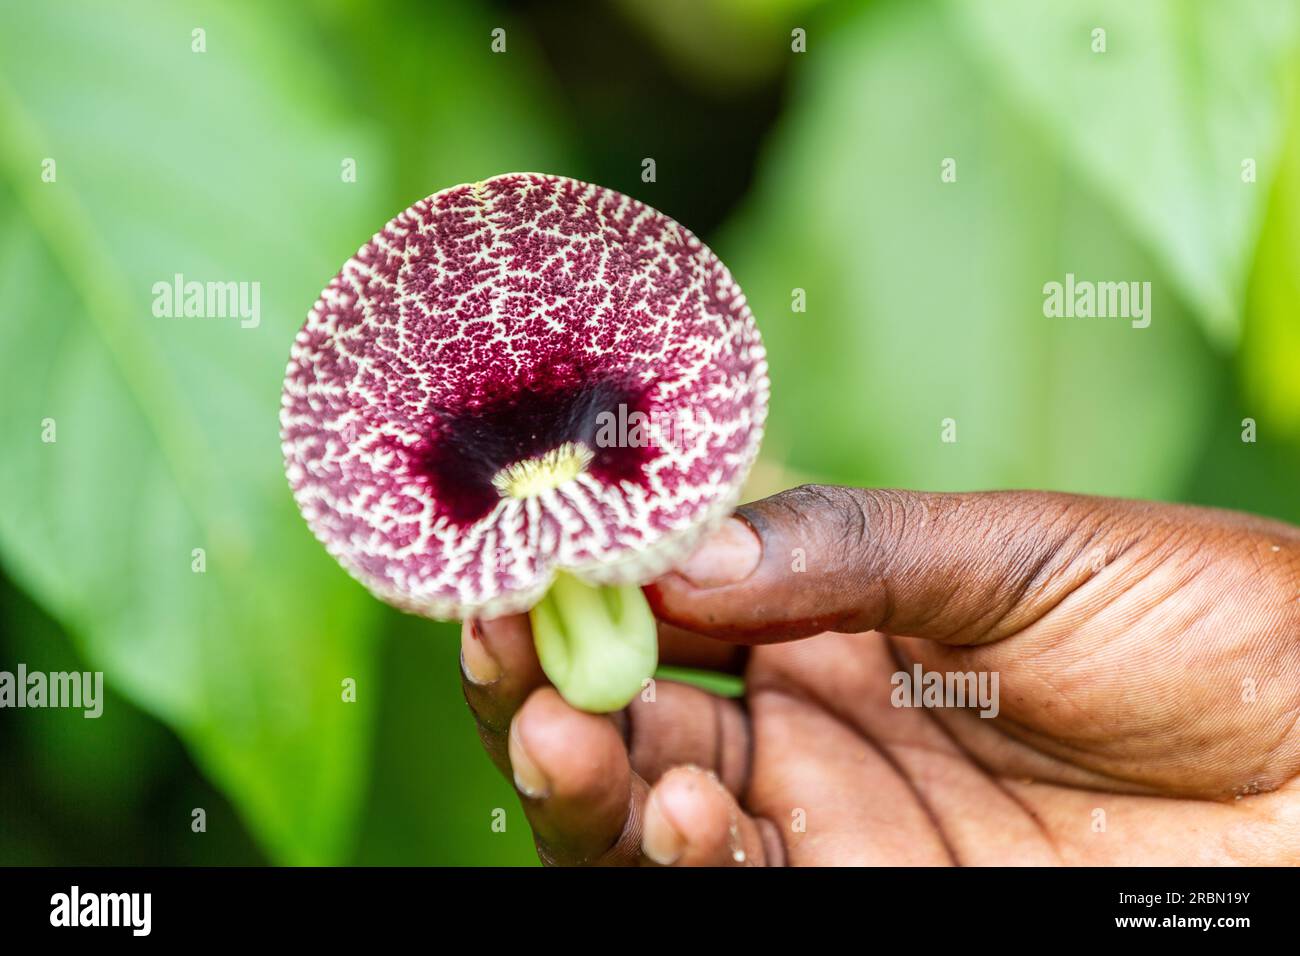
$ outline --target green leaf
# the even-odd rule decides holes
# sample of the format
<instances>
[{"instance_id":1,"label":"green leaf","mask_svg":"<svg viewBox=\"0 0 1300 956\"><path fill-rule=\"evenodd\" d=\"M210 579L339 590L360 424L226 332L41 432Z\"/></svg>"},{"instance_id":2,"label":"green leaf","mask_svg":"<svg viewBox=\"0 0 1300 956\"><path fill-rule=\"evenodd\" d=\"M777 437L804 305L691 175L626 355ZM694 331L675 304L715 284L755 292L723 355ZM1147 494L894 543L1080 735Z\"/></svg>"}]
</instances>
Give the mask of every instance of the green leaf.
<instances>
[{"instance_id":1,"label":"green leaf","mask_svg":"<svg viewBox=\"0 0 1300 956\"><path fill-rule=\"evenodd\" d=\"M1290 105L1282 80L1295 61L1300 40L1300 9L1286 0L1245 0L1233 3L1174 0L1100 0L1080 7L1027 0L953 0L963 36L1001 92L1026 111L1050 138L1054 153L1113 207L1132 233L1151 252L1218 345L1231 346L1238 338L1247 275L1270 184L1279 173L1277 162ZM1255 161L1257 183L1243 182L1243 160ZM1105 29L1105 52L1094 52L1093 30Z\"/></svg>"},{"instance_id":2,"label":"green leaf","mask_svg":"<svg viewBox=\"0 0 1300 956\"><path fill-rule=\"evenodd\" d=\"M0 281L6 291L6 317L0 337L0 374L6 382L0 551L12 576L62 621L109 683L178 729L204 768L231 793L264 845L283 862L330 862L346 852L366 760L373 696L372 602L310 538L287 492L278 445L278 391L293 331L332 269L372 231L370 186L341 183L340 161L356 143L346 121L302 94L330 81L292 42L249 13L210 8L200 22L163 4L112 9L87 3L15 8L0 42L0 123L6 131L0 159ZM192 280L260 283L260 324L244 329L239 318L158 318L153 313L154 285L179 273ZM191 52L193 27L206 29L207 53ZM343 702L345 679L357 682L358 704ZM194 549L204 549L205 572L193 571ZM45 158L54 160L55 181L42 179ZM53 423L55 442L43 442L43 423Z\"/></svg>"},{"instance_id":3,"label":"green leaf","mask_svg":"<svg viewBox=\"0 0 1300 956\"><path fill-rule=\"evenodd\" d=\"M852 14L832 30L796 80L789 119L766 156L753 202L718 245L750 300L767 344L774 386L766 454L824 478L850 482L946 489L1025 486L1140 496L1169 495L1190 461L1209 402L1203 383L1215 374L1207 346L1168 280L1095 193L1072 176L1051 150L981 79L940 8L894 5ZM1043 286L1069 273L1091 279L1151 281L1154 306L1150 328L1134 328L1126 318L1067 319L1045 317ZM941 162L956 159L957 181L941 182ZM806 292L806 313L793 310L797 288ZM944 442L944 420L954 421L956 442Z\"/></svg>"},{"instance_id":4,"label":"green leaf","mask_svg":"<svg viewBox=\"0 0 1300 956\"><path fill-rule=\"evenodd\" d=\"M1300 119L1293 121L1251 272L1245 328L1238 357L1248 416L1256 420L1260 441L1271 443L1280 437L1296 442L1300 437L1300 299Z\"/></svg>"},{"instance_id":5,"label":"green leaf","mask_svg":"<svg viewBox=\"0 0 1300 956\"><path fill-rule=\"evenodd\" d=\"M351 865L419 866L423 865L474 866L537 865L538 858L528 823L511 782L491 764L467 709L461 685L459 625L428 622L393 612L387 616L393 637L386 645L382 664L386 690L380 702L374 771L355 855L348 860Z\"/></svg>"},{"instance_id":6,"label":"green leaf","mask_svg":"<svg viewBox=\"0 0 1300 956\"><path fill-rule=\"evenodd\" d=\"M375 658L380 606L348 578L310 535L286 488L278 434L279 393L290 343L309 306L337 267L401 207L442 187L512 169L563 166L524 52L492 58L488 19L460 3L406 18L377 17L322 2L305 14L264 5L208 5L188 10L157 1L112 9L87 1L15 7L0 38L0 280L7 306L0 330L0 375L3 379L0 557L11 576L59 620L113 687L176 729L209 775L229 793L261 843L281 862L335 862L350 855L365 785L378 691ZM188 280L259 283L261 322L244 329L238 318L160 318L153 315L154 285L180 273ZM206 572L191 570L195 548L205 549ZM45 420L55 423L57 441L41 441ZM46 158L55 162L56 181L42 181ZM344 701L344 681L355 681L356 703ZM357 56L352 75L339 68L345 56ZM355 182L342 175L355 160ZM194 51L199 28L206 52Z\"/></svg>"},{"instance_id":7,"label":"green leaf","mask_svg":"<svg viewBox=\"0 0 1300 956\"><path fill-rule=\"evenodd\" d=\"M759 83L778 71L791 53L793 27L808 28L813 10L826 0L712 0L702 3L691 0L614 0L621 13L642 28L660 47L669 63L712 93Z\"/></svg>"},{"instance_id":8,"label":"green leaf","mask_svg":"<svg viewBox=\"0 0 1300 956\"><path fill-rule=\"evenodd\" d=\"M395 188L394 198L401 208L439 188L515 171L556 172L580 177L561 134L559 99L550 87L528 23L468 0L430 4L420 0L390 0L379 13L374 5L317 0L312 3L321 22L321 45L334 71L348 79L340 94L354 115L370 117L384 132L383 148L362 156L363 168L383 170ZM505 52L493 53L493 30L505 30Z\"/></svg>"}]
</instances>

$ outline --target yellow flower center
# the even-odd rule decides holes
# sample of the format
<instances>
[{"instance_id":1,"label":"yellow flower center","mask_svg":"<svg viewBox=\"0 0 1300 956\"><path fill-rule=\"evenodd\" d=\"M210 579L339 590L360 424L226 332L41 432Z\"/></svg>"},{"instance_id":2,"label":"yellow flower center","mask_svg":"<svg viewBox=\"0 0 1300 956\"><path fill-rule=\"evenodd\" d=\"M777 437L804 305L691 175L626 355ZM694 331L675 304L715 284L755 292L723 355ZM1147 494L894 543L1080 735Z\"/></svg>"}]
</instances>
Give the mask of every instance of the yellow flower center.
<instances>
[{"instance_id":1,"label":"yellow flower center","mask_svg":"<svg viewBox=\"0 0 1300 956\"><path fill-rule=\"evenodd\" d=\"M502 496L523 499L537 496L546 491L554 489L575 478L584 471L594 456L585 445L575 442L567 442L538 457L526 459L512 464L504 468L493 477L492 482Z\"/></svg>"}]
</instances>

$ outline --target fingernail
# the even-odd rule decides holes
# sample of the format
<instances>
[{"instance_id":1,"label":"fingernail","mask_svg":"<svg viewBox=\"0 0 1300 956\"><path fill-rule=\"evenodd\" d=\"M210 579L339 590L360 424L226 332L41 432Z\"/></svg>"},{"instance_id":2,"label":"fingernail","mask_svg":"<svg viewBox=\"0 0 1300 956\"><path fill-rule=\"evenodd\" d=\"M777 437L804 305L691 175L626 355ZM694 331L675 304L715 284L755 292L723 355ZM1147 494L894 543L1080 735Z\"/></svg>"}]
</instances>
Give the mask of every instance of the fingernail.
<instances>
[{"instance_id":1,"label":"fingernail","mask_svg":"<svg viewBox=\"0 0 1300 956\"><path fill-rule=\"evenodd\" d=\"M481 628L478 622L473 620L464 622L462 629L461 659L463 672L470 681L477 685L491 684L501 676L501 667L488 651L483 641Z\"/></svg>"},{"instance_id":2,"label":"fingernail","mask_svg":"<svg viewBox=\"0 0 1300 956\"><path fill-rule=\"evenodd\" d=\"M526 796L533 799L541 799L549 795L550 788L549 781L537 766L522 744L517 728L518 714L511 722L508 738L508 752L516 787Z\"/></svg>"},{"instance_id":3,"label":"fingernail","mask_svg":"<svg viewBox=\"0 0 1300 956\"><path fill-rule=\"evenodd\" d=\"M670 865L679 859L684 849L685 842L683 837L670 822L660 806L656 792L652 791L645 805L642 838L642 851L650 859L659 865Z\"/></svg>"},{"instance_id":4,"label":"fingernail","mask_svg":"<svg viewBox=\"0 0 1300 956\"><path fill-rule=\"evenodd\" d=\"M738 583L748 577L758 566L762 553L761 543L752 528L740 518L731 517L720 527L709 535L690 557L676 571L697 588L710 588Z\"/></svg>"}]
</instances>

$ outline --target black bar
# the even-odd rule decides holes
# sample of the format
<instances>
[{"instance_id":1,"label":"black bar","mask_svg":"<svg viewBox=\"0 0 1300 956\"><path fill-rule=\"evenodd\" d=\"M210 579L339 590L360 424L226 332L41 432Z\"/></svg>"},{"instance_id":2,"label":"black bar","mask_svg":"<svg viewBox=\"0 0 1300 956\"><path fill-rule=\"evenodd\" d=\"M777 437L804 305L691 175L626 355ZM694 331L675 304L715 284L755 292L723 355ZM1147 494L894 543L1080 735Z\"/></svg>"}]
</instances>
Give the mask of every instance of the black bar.
<instances>
[{"instance_id":1,"label":"black bar","mask_svg":"<svg viewBox=\"0 0 1300 956\"><path fill-rule=\"evenodd\" d=\"M664 940L662 930L705 925L731 943L778 923L824 943L828 932L848 932L866 947L877 933L914 930L918 939L1064 941L1099 937L1181 941L1195 934L1231 945L1257 930L1270 934L1295 931L1297 871L1286 869L1205 869L729 870L593 872L589 870L395 869L250 869L39 868L0 870L0 920L6 939L75 937L81 943L149 938L173 943L270 941L373 942L399 934L438 943L478 933L485 943L519 936L562 946L568 941L615 940L602 925L623 923L628 935ZM74 885L84 913L121 913L117 927L52 926L69 912ZM101 911L102 894L149 894L149 934L136 936L129 916L143 929L143 895L131 910L118 895ZM60 893L69 905L59 912Z\"/></svg>"}]
</instances>

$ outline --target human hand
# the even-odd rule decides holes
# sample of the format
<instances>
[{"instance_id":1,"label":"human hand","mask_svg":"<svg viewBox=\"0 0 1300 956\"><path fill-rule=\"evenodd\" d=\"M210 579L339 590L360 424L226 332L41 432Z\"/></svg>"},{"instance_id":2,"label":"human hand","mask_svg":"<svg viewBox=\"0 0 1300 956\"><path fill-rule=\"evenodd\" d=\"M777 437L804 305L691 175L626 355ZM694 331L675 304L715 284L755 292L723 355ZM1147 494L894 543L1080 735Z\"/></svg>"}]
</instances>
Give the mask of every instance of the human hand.
<instances>
[{"instance_id":1,"label":"human hand","mask_svg":"<svg viewBox=\"0 0 1300 956\"><path fill-rule=\"evenodd\" d=\"M1191 507L1035 492L933 494L807 486L744 507L676 571L646 588L661 625L662 662L743 671L747 690L740 702L660 679L653 702L637 699L620 715L594 715L572 710L544 680L523 615L465 626L464 690L490 758L517 784L543 861L555 864L1142 864L1300 864L1300 529L1250 515ZM896 707L898 675L918 666L930 672L997 675L997 716L982 719L977 708Z\"/></svg>"}]
</instances>

